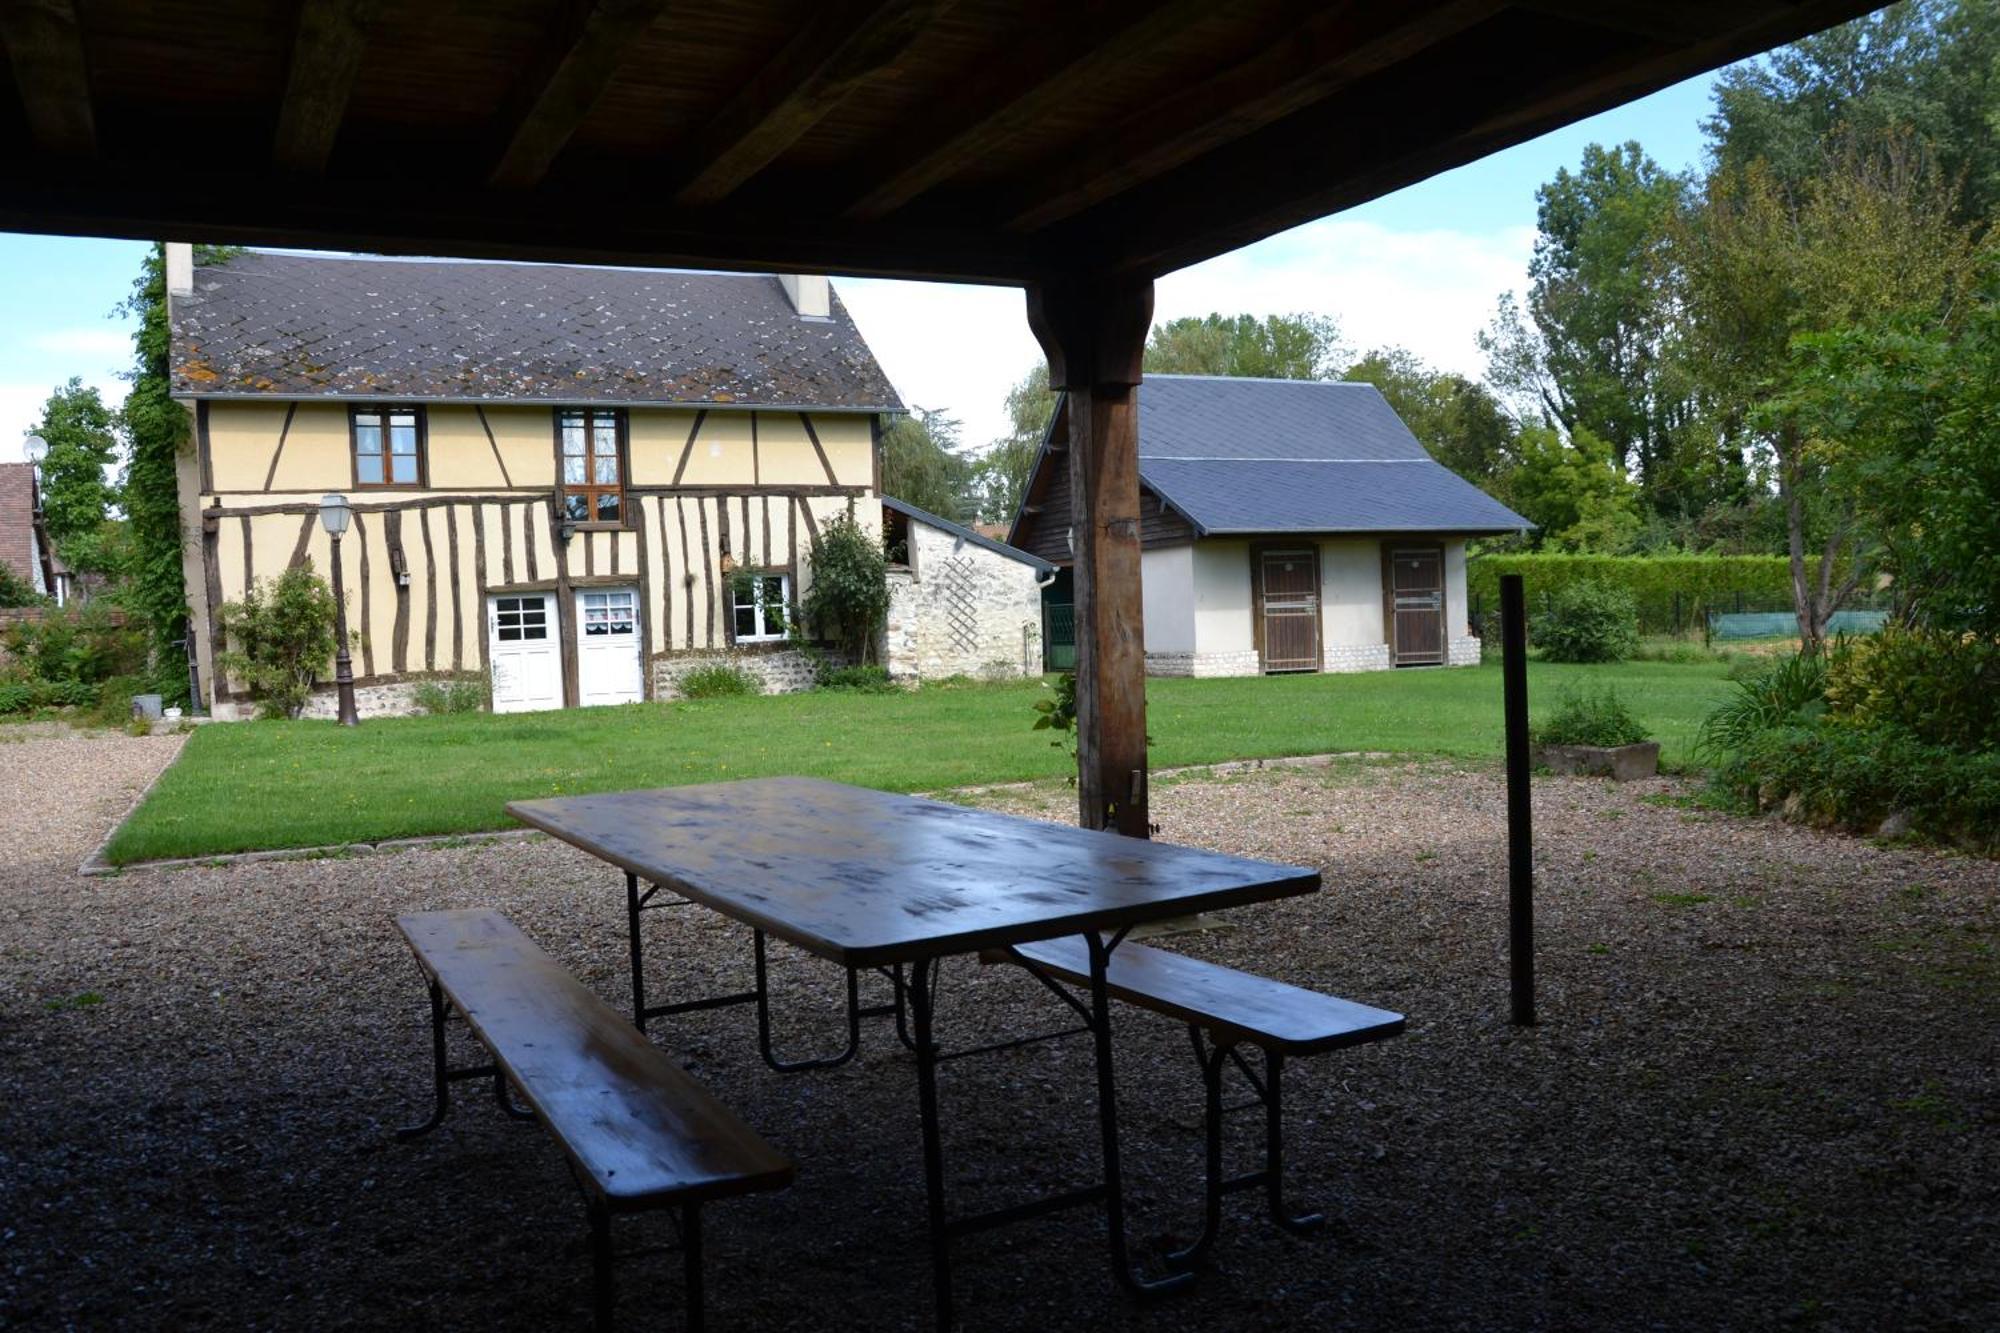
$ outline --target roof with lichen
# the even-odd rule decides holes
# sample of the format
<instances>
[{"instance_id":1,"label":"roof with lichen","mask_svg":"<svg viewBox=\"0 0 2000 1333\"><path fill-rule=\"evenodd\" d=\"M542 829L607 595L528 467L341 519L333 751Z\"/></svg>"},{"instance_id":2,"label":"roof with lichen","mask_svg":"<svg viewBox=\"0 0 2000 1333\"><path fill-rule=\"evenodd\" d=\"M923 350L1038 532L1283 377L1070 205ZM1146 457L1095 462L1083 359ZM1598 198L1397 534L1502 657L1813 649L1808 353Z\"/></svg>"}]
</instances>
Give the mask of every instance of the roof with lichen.
<instances>
[{"instance_id":1,"label":"roof with lichen","mask_svg":"<svg viewBox=\"0 0 2000 1333\"><path fill-rule=\"evenodd\" d=\"M773 276L546 265L307 256L250 251L195 270L193 295L173 299L172 380L175 397L721 405L900 412L900 401L836 293L827 318L801 318Z\"/></svg>"}]
</instances>

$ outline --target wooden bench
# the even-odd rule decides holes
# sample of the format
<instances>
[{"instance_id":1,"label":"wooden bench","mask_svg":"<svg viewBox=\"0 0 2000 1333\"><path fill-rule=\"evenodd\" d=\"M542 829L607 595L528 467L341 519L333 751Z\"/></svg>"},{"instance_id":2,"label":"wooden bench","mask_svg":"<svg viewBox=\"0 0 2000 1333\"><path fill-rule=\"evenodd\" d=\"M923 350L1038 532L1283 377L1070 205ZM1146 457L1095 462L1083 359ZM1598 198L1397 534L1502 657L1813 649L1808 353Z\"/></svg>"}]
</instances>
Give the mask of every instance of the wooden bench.
<instances>
[{"instance_id":1,"label":"wooden bench","mask_svg":"<svg viewBox=\"0 0 2000 1333\"><path fill-rule=\"evenodd\" d=\"M614 1214L677 1207L686 1273L688 1328L703 1323L699 1205L714 1199L783 1187L793 1179L794 1168L631 1024L597 998L499 913L489 910L457 910L406 915L397 921L429 983L436 1099L430 1121L398 1133L406 1139L438 1127L449 1108L450 1083L491 1076L504 1107L510 1084L563 1150L584 1194L591 1227L594 1320L599 1330L609 1328L613 1298L610 1222ZM445 1060L445 1020L455 1009L494 1058L491 1065L454 1069Z\"/></svg>"},{"instance_id":2,"label":"wooden bench","mask_svg":"<svg viewBox=\"0 0 2000 1333\"><path fill-rule=\"evenodd\" d=\"M1186 1022L1205 1082L1205 1204L1203 1230L1195 1242L1170 1257L1179 1265L1191 1266L1201 1261L1213 1244L1220 1222L1223 1195L1262 1186L1273 1222L1286 1230L1306 1230L1324 1221L1319 1214L1294 1215L1284 1204L1281 1071L1286 1057L1313 1055L1382 1040L1404 1031L1404 1016L1156 948L1127 942L1113 949L1106 970L1106 989L1111 997ZM1262 1170L1225 1179L1222 1172L1221 1130L1224 1111L1257 1106L1265 1109L1265 1163ZM1049 978L1086 987L1092 982L1088 948L1082 937L1069 937L1013 947L1007 957ZM1229 1109L1221 1104L1224 1062L1235 1062L1255 1092L1255 1100ZM1262 1077L1239 1054L1241 1045L1262 1048L1265 1058Z\"/></svg>"}]
</instances>

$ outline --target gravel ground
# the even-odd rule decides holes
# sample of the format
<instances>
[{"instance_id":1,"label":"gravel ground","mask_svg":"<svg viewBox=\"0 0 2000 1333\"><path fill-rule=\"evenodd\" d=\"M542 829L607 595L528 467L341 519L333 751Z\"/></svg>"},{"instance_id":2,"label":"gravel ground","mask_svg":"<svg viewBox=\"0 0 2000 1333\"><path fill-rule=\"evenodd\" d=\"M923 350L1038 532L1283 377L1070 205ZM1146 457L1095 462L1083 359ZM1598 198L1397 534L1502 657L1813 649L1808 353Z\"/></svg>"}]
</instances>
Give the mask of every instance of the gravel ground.
<instances>
[{"instance_id":1,"label":"gravel ground","mask_svg":"<svg viewBox=\"0 0 2000 1333\"><path fill-rule=\"evenodd\" d=\"M958 1288L968 1328L1860 1329L2000 1326L2000 1101L1996 1101L2000 865L1695 811L1675 783L1538 782L1542 1026L1506 1026L1501 785L1493 770L1409 762L1161 781L1155 802L1165 838L1326 867L1327 893L1242 913L1175 946L1408 1013L1403 1039L1295 1065L1289 1081L1294 1196L1328 1211L1328 1228L1302 1240L1275 1234L1245 1196L1232 1201L1215 1268L1191 1294L1136 1306L1110 1288L1096 1219L1076 1212L961 1245ZM420 1116L428 1093L422 991L390 919L405 909L495 905L616 1005L625 988L619 879L587 857L545 841L82 880L73 869L177 743L24 735L0 748L0 922L0 1326L27 1328L583 1328L588 1311L581 1208L557 1153L535 1127L505 1121L471 1085L445 1129L405 1146L388 1131ZM747 1010L692 1016L662 1034L705 1082L802 1166L795 1188L709 1209L711 1322L719 1328L922 1328L928 1309L912 1066L875 1020L863 1060L839 1071L780 1077L761 1067ZM1094 1155L1088 1050L1073 1042L946 1066L947 1153L967 1204L997 1204L1084 1173ZM1131 1203L1138 1235L1184 1238L1196 1220L1198 1088L1181 1029L1125 1013L1118 1039ZM655 988L743 986L751 964L745 932L696 909L651 918ZM949 964L940 1031L965 1042L1024 1032L1061 1016L1020 974ZM677 1325L680 1287L664 1220L622 1223L621 1309L625 1326ZM783 949L774 956L786 1040L801 1048L833 1041L838 976ZM1034 787L984 793L976 800L1060 818L1068 792Z\"/></svg>"}]
</instances>

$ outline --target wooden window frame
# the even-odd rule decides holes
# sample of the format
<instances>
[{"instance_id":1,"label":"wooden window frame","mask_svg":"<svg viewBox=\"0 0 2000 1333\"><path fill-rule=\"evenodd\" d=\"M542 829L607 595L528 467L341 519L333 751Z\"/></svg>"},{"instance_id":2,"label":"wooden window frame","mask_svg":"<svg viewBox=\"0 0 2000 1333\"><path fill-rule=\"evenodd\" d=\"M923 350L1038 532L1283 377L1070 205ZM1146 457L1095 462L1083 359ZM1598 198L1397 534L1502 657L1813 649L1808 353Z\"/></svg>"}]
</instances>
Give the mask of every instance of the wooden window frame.
<instances>
[{"instance_id":1,"label":"wooden window frame","mask_svg":"<svg viewBox=\"0 0 2000 1333\"><path fill-rule=\"evenodd\" d=\"M729 639L732 644L767 644L785 641L788 632L785 623L791 618L793 579L791 570L783 567L770 567L739 572L729 577L728 620ZM743 636L736 631L736 613L740 608L738 593L743 584L739 580L757 579L759 588L765 578L778 578L781 582L780 613L783 618L778 632ZM754 609L760 621L764 618L766 602L760 598Z\"/></svg>"},{"instance_id":2,"label":"wooden window frame","mask_svg":"<svg viewBox=\"0 0 2000 1333\"><path fill-rule=\"evenodd\" d=\"M631 528L629 494L629 416L624 408L578 407L559 407L553 411L552 424L557 522L577 531L619 531ZM567 484L564 475L563 428L565 415L578 414L582 416L587 449L595 437L595 424L598 419L608 416L614 420L618 479L615 487L598 485L593 482L578 486ZM589 512L596 513L595 496L615 491L618 497L620 517L616 520L572 519L568 516L567 499L572 493L590 496ZM586 452L586 461L597 457L594 453Z\"/></svg>"},{"instance_id":3,"label":"wooden window frame","mask_svg":"<svg viewBox=\"0 0 2000 1333\"><path fill-rule=\"evenodd\" d=\"M391 490L416 491L429 489L428 459L429 450L427 413L423 404L350 404L348 413L350 474L354 490L377 491ZM416 429L417 480L410 482L393 482L393 467L388 419L391 414L413 413ZM383 482L365 482L359 477L358 418L364 415L379 418L383 450L384 478Z\"/></svg>"}]
</instances>

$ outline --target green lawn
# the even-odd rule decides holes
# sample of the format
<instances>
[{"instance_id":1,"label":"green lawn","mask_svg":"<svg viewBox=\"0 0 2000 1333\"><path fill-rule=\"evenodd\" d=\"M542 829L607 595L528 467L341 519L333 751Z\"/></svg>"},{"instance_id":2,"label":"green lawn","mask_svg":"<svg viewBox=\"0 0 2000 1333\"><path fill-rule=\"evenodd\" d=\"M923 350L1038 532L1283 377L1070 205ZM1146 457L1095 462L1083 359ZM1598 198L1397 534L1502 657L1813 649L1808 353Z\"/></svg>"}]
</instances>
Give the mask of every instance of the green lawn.
<instances>
[{"instance_id":1,"label":"green lawn","mask_svg":"<svg viewBox=\"0 0 2000 1333\"><path fill-rule=\"evenodd\" d=\"M1069 761L1030 725L1039 683L931 688L888 695L817 693L502 716L481 714L370 721L351 733L323 721L203 726L109 846L114 862L486 830L509 824L502 807L510 799L787 774L819 776L892 790L924 790L1057 776ZM1152 763L1161 768L1242 758L1362 750L1498 757L1502 744L1500 670L1483 668L1149 683ZM1529 669L1535 714L1552 707L1565 684L1610 682L1663 743L1664 762L1684 762L1700 719L1727 690L1726 668L1715 664L1630 663L1610 668L1535 664Z\"/></svg>"}]
</instances>

